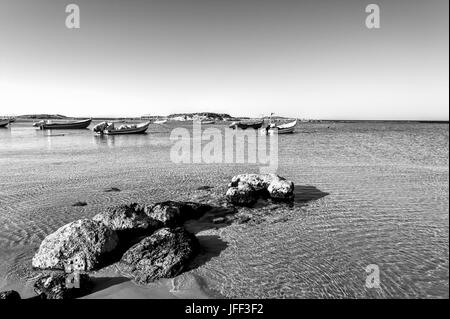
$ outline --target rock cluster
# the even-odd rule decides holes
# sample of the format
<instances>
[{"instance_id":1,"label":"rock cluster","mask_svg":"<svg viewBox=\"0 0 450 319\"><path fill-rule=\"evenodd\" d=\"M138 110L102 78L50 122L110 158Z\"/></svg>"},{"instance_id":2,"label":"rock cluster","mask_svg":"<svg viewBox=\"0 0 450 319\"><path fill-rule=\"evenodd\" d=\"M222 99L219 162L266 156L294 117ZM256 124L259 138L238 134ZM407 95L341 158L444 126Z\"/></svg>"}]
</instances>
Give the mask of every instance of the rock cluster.
<instances>
[{"instance_id":1,"label":"rock cluster","mask_svg":"<svg viewBox=\"0 0 450 319\"><path fill-rule=\"evenodd\" d=\"M147 283L162 278L174 277L186 269L188 262L199 252L199 246L196 237L185 230L182 226L185 221L199 218L213 207L208 205L192 202L186 202L167 201L150 205L144 205L132 204L106 208L103 212L96 215L91 219L83 219L75 221L63 226L44 239L32 260L32 266L37 269L50 270L65 270L40 277L35 284L35 291L43 298L49 299L70 298L76 297L80 292L86 292L89 286L89 277L84 272L98 269L115 261L119 261L118 265L126 275L131 276L139 283ZM74 272L81 273L81 284L85 289L72 290L65 285L67 276Z\"/></svg>"},{"instance_id":2,"label":"rock cluster","mask_svg":"<svg viewBox=\"0 0 450 319\"><path fill-rule=\"evenodd\" d=\"M275 201L289 201L293 199L294 183L274 174L244 174L233 177L224 200L225 209L195 202L173 201L160 202L152 205L129 204L106 208L91 219L80 219L63 226L45 238L32 260L32 266L37 269L52 270L39 277L34 286L35 291L41 298L54 299L75 298L88 292L92 288L92 284L86 272L94 270L115 262L122 273L141 284L146 284L160 278L173 278L188 269L190 261L199 253L199 244L196 237L184 229L183 224L190 219L198 219L208 212L214 217L212 222L217 225L230 223L229 212L237 210L233 205L252 207L260 197L269 198ZM11 298L18 297L13 292L0 293L0 298ZM74 288L70 281L73 276L79 276L76 283L80 288ZM242 223L248 222L243 217Z\"/></svg>"},{"instance_id":3,"label":"rock cluster","mask_svg":"<svg viewBox=\"0 0 450 319\"><path fill-rule=\"evenodd\" d=\"M234 205L251 207L256 203L259 198L269 198L275 201L292 201L294 197L294 183L283 178L275 174L242 174L233 177L226 193L226 197L229 202Z\"/></svg>"}]
</instances>

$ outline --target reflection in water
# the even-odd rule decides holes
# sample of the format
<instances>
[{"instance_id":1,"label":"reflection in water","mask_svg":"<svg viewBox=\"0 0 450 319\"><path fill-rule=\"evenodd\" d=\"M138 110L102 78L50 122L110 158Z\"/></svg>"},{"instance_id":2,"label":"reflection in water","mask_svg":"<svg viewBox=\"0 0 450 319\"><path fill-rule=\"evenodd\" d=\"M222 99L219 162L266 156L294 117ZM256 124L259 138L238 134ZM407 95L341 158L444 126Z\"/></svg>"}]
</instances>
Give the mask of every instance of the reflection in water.
<instances>
[{"instance_id":1,"label":"reflection in water","mask_svg":"<svg viewBox=\"0 0 450 319\"><path fill-rule=\"evenodd\" d=\"M141 134L119 135L93 135L93 144L102 147L107 147L111 148L116 147L133 147L140 146L148 144L151 140L151 135L144 133L146 134Z\"/></svg>"},{"instance_id":2,"label":"reflection in water","mask_svg":"<svg viewBox=\"0 0 450 319\"><path fill-rule=\"evenodd\" d=\"M98 146L101 147L114 147L115 145L115 136L97 135L93 135L93 144Z\"/></svg>"}]
</instances>

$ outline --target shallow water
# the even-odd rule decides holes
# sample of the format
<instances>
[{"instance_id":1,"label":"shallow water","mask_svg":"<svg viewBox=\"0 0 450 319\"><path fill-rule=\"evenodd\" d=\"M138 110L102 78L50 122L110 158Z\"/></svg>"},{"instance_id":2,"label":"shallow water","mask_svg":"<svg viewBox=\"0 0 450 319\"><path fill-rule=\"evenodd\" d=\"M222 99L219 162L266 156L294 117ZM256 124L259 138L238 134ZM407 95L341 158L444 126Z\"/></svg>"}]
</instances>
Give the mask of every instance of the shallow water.
<instances>
[{"instance_id":1,"label":"shallow water","mask_svg":"<svg viewBox=\"0 0 450 319\"><path fill-rule=\"evenodd\" d=\"M236 224L221 228L205 227L196 231L206 253L199 267L189 272L202 285L227 297L336 298L388 298L449 297L449 188L449 137L447 124L394 123L300 123L296 134L279 136L279 174L295 182L297 198L293 207L281 207L269 212L262 223ZM11 128L0 130L0 289L7 287L29 289L34 275L30 270L31 257L43 238L61 226L78 218L93 216L105 206L132 201L151 202L172 199L194 199L223 194L231 177L242 172L258 172L258 166L253 164L178 164L171 162L169 134L174 125L152 125L147 135L97 137L88 130L42 132L24 123L14 123ZM366 275L365 267L375 263L380 269L380 289L365 288ZM76 207L71 205L79 201L87 202L86 206ZM214 186L209 190L196 190L203 185ZM104 191L114 187L121 191Z\"/></svg>"}]
</instances>

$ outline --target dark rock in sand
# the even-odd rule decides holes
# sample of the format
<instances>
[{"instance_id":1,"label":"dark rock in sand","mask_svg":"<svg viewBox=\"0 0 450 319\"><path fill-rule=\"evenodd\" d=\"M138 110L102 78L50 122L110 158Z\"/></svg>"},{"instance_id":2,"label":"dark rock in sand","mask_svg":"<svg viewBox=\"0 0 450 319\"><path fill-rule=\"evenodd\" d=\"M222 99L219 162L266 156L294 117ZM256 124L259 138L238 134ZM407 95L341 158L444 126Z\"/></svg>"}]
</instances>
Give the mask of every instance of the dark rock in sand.
<instances>
[{"instance_id":1,"label":"dark rock in sand","mask_svg":"<svg viewBox=\"0 0 450 319\"><path fill-rule=\"evenodd\" d=\"M150 218L146 213L144 208L133 202L132 204L116 206L107 208L105 211L94 216L93 220L100 222L109 228L115 231L120 235L124 234L127 235L136 235L149 234L157 229L158 223Z\"/></svg>"},{"instance_id":2,"label":"dark rock in sand","mask_svg":"<svg viewBox=\"0 0 450 319\"><path fill-rule=\"evenodd\" d=\"M83 296L91 292L93 285L88 275L86 274L76 274L78 273L67 274L59 271L58 273L46 274L40 276L34 284L34 290L41 299L71 299Z\"/></svg>"},{"instance_id":3,"label":"dark rock in sand","mask_svg":"<svg viewBox=\"0 0 450 319\"><path fill-rule=\"evenodd\" d=\"M119 264L119 269L128 276L132 276L137 283L145 284L161 278L170 278L176 276L185 270L188 264L197 253L199 249L199 245L195 236L181 227L172 229L170 228L163 228L157 231L152 235L145 238L125 252Z\"/></svg>"},{"instance_id":4,"label":"dark rock in sand","mask_svg":"<svg viewBox=\"0 0 450 319\"><path fill-rule=\"evenodd\" d=\"M11 290L7 291L0 292L0 300L20 300L21 298L20 294L17 291Z\"/></svg>"},{"instance_id":5,"label":"dark rock in sand","mask_svg":"<svg viewBox=\"0 0 450 319\"><path fill-rule=\"evenodd\" d=\"M226 194L227 200L231 203L238 206L246 206L251 207L257 202L258 198L264 198L269 197L276 201L292 201L294 197L294 183L283 178L275 174L242 174L233 177Z\"/></svg>"},{"instance_id":6,"label":"dark rock in sand","mask_svg":"<svg viewBox=\"0 0 450 319\"><path fill-rule=\"evenodd\" d=\"M98 268L103 265L116 247L118 243L117 233L101 223L90 219L81 219L63 226L53 233L49 235L42 241L38 251L32 259L32 266L36 268L45 269L69 269L82 271L86 271Z\"/></svg>"},{"instance_id":7,"label":"dark rock in sand","mask_svg":"<svg viewBox=\"0 0 450 319\"><path fill-rule=\"evenodd\" d=\"M196 189L198 190L209 190L213 188L212 186L201 186Z\"/></svg>"},{"instance_id":8,"label":"dark rock in sand","mask_svg":"<svg viewBox=\"0 0 450 319\"><path fill-rule=\"evenodd\" d=\"M71 206L78 207L80 207L88 205L86 204L88 203L79 201L75 203Z\"/></svg>"},{"instance_id":9,"label":"dark rock in sand","mask_svg":"<svg viewBox=\"0 0 450 319\"><path fill-rule=\"evenodd\" d=\"M257 191L249 184L244 183L240 183L236 185L238 186L233 186L228 189L226 193L226 197L229 202L235 205L240 206L253 206L257 201L259 196Z\"/></svg>"},{"instance_id":10,"label":"dark rock in sand","mask_svg":"<svg viewBox=\"0 0 450 319\"><path fill-rule=\"evenodd\" d=\"M203 216L207 212L213 208L209 205L199 203L191 202L166 201L166 202L157 203L154 205L146 208L146 212L149 217L160 225L160 227L174 227L182 225L186 221L192 219L197 219Z\"/></svg>"}]
</instances>

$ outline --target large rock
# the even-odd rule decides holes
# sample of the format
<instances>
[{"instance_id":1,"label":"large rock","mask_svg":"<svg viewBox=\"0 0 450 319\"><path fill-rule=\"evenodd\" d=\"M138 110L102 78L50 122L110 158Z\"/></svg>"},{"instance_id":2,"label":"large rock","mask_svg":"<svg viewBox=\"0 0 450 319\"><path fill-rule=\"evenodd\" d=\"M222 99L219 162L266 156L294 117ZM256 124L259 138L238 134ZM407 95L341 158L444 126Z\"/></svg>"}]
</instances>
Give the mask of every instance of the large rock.
<instances>
[{"instance_id":1,"label":"large rock","mask_svg":"<svg viewBox=\"0 0 450 319\"><path fill-rule=\"evenodd\" d=\"M253 206L257 202L258 198L258 193L251 185L244 183L240 182L237 186L230 187L226 193L226 197L228 201L234 205L241 206Z\"/></svg>"},{"instance_id":2,"label":"large rock","mask_svg":"<svg viewBox=\"0 0 450 319\"><path fill-rule=\"evenodd\" d=\"M192 219L197 219L204 215L208 211L212 209L212 207L208 205L199 203L192 202L174 201L164 201L166 202L157 203L152 206L146 207L146 214L154 221L158 223L160 227L176 227L182 225L186 221Z\"/></svg>"},{"instance_id":3,"label":"large rock","mask_svg":"<svg viewBox=\"0 0 450 319\"><path fill-rule=\"evenodd\" d=\"M293 199L294 197L294 184L292 181L288 181L284 179L280 178L280 179L273 180L269 185L267 189L268 192L270 197L275 200L285 201L289 201Z\"/></svg>"},{"instance_id":4,"label":"large rock","mask_svg":"<svg viewBox=\"0 0 450 319\"><path fill-rule=\"evenodd\" d=\"M128 276L133 277L136 282L143 284L151 282L160 278L170 278L176 276L185 270L190 260L197 254L199 247L196 237L181 227L172 229L170 228L163 228L157 231L152 235L145 238L125 252L119 264L119 269Z\"/></svg>"},{"instance_id":5,"label":"large rock","mask_svg":"<svg viewBox=\"0 0 450 319\"><path fill-rule=\"evenodd\" d=\"M94 216L93 220L100 222L109 228L115 231L120 235L132 235L130 236L148 234L154 231L157 227L157 223L148 216L144 210L144 208L135 203L127 205L123 205L107 208L105 211Z\"/></svg>"},{"instance_id":6,"label":"large rock","mask_svg":"<svg viewBox=\"0 0 450 319\"><path fill-rule=\"evenodd\" d=\"M46 274L40 276L34 284L34 290L37 294L37 295L43 299L70 299L83 296L91 292L93 285L87 274L76 274L78 273L67 274L59 271L58 273Z\"/></svg>"},{"instance_id":7,"label":"large rock","mask_svg":"<svg viewBox=\"0 0 450 319\"><path fill-rule=\"evenodd\" d=\"M233 177L226 193L227 200L234 205L241 206L253 206L257 201L261 197L265 198L269 197L276 201L291 201L294 197L294 183L283 178L275 174L241 174Z\"/></svg>"},{"instance_id":8,"label":"large rock","mask_svg":"<svg viewBox=\"0 0 450 319\"><path fill-rule=\"evenodd\" d=\"M21 298L20 294L17 291L11 290L7 291L0 292L0 300L20 300Z\"/></svg>"},{"instance_id":9,"label":"large rock","mask_svg":"<svg viewBox=\"0 0 450 319\"><path fill-rule=\"evenodd\" d=\"M101 267L107 260L110 254L116 247L118 243L117 233L101 223L90 219L81 219L63 226L53 233L47 236L42 242L38 251L32 259L32 266L36 268L47 269L58 269L86 271Z\"/></svg>"},{"instance_id":10,"label":"large rock","mask_svg":"<svg viewBox=\"0 0 450 319\"><path fill-rule=\"evenodd\" d=\"M241 183L250 185L254 190L258 192L266 190L267 188L274 179L278 179L279 177L277 175L273 174L241 174L233 177L229 186L232 187L236 187Z\"/></svg>"}]
</instances>

